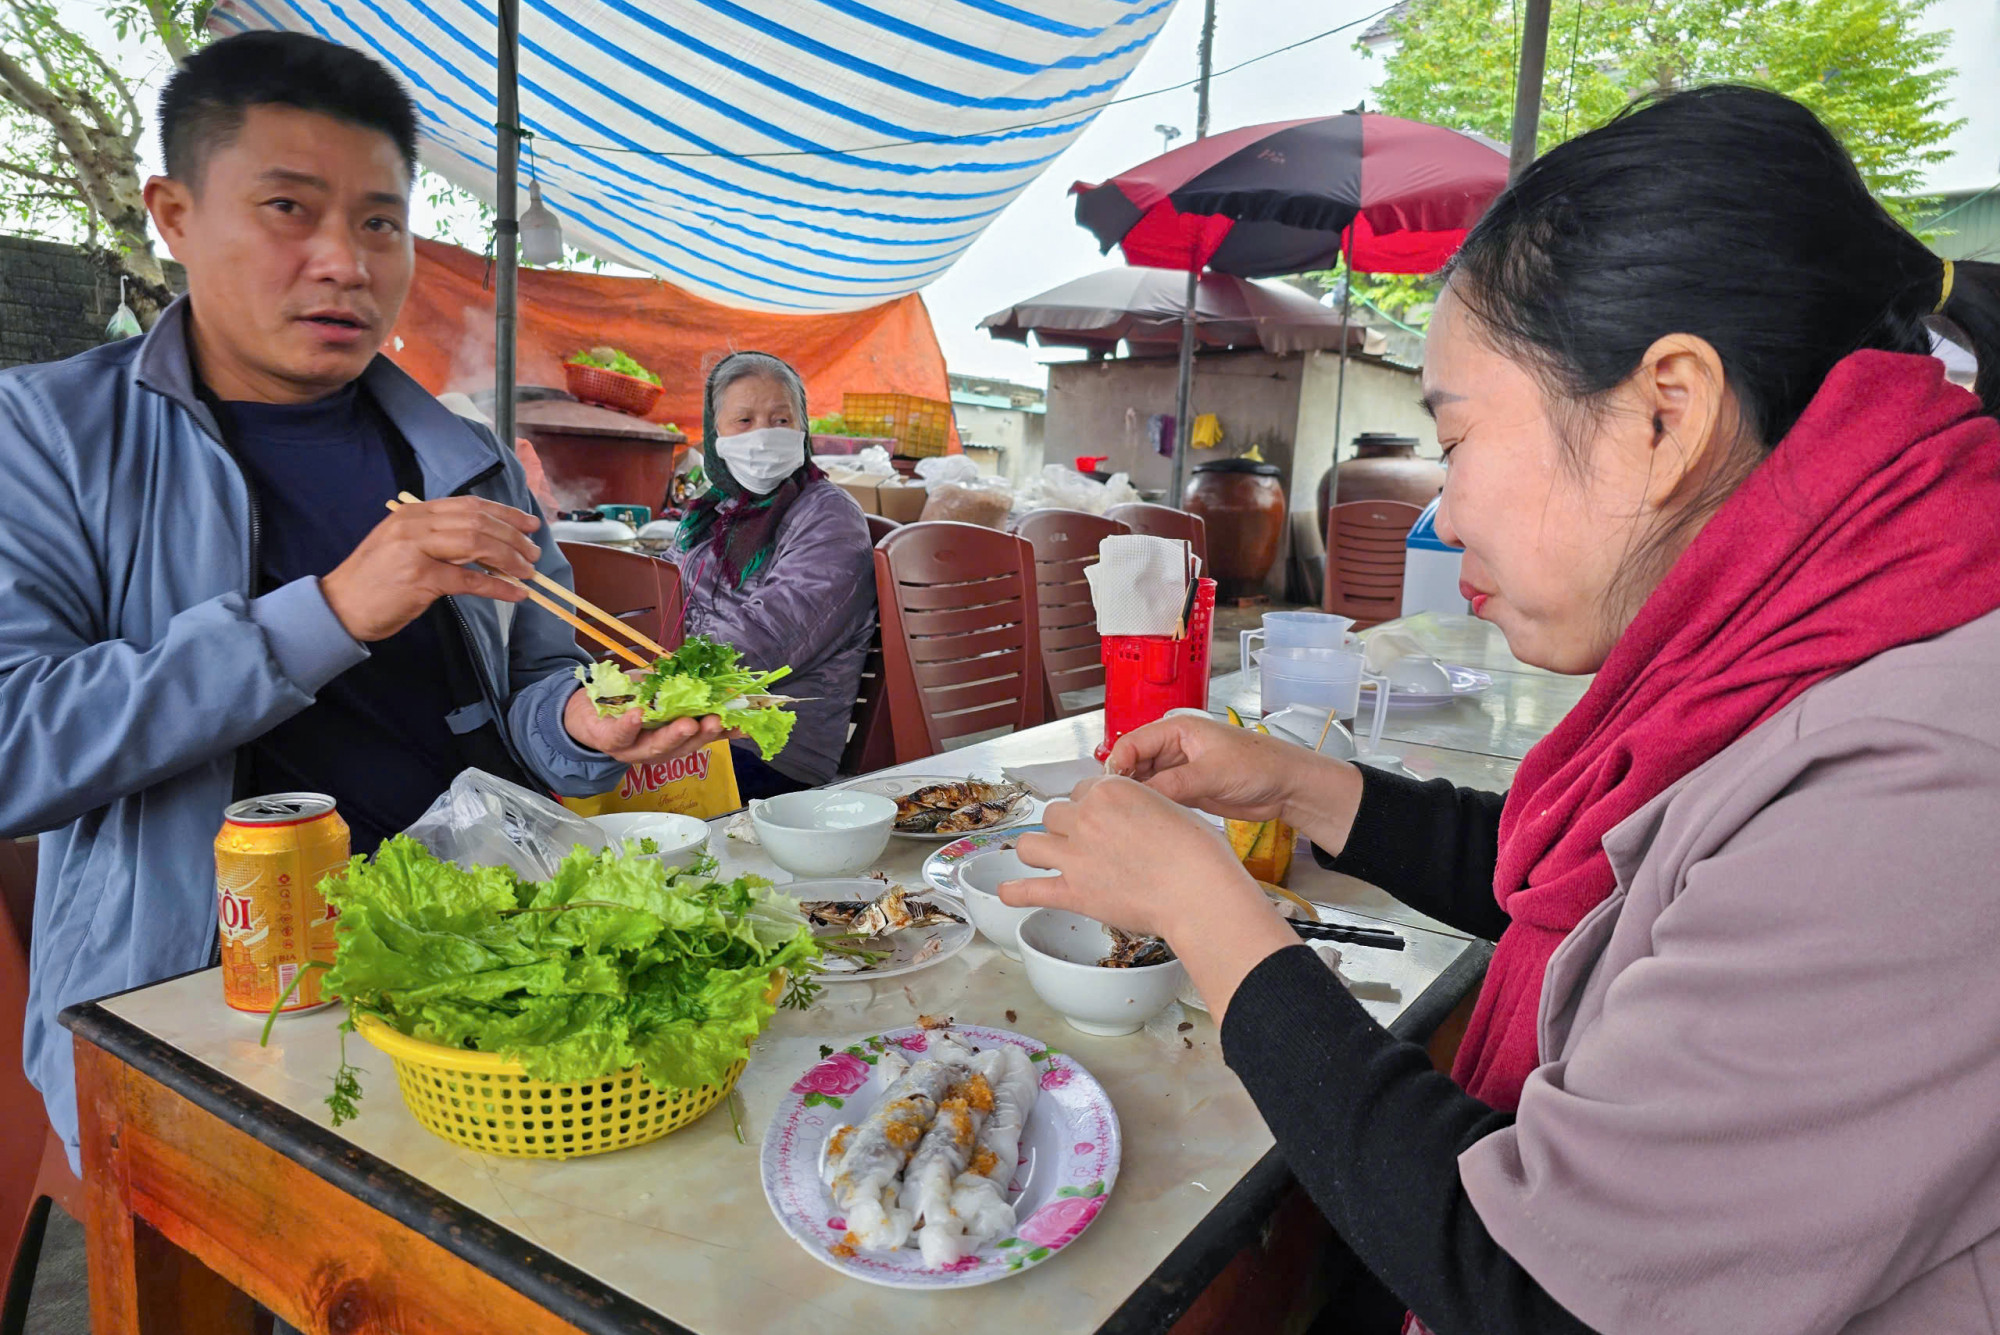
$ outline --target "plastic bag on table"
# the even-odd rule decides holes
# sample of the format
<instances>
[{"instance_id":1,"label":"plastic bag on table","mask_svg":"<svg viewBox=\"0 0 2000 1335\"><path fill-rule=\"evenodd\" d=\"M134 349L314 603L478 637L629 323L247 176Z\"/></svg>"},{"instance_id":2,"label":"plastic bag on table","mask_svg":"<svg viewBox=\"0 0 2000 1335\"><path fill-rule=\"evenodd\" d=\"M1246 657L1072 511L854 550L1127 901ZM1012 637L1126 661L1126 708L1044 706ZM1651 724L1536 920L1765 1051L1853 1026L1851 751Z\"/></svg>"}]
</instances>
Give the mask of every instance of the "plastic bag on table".
<instances>
[{"instance_id":1,"label":"plastic bag on table","mask_svg":"<svg viewBox=\"0 0 2000 1335\"><path fill-rule=\"evenodd\" d=\"M887 451L879 446L869 446L852 455L831 457L818 461L831 478L837 472L878 481L897 476ZM843 479L834 477L837 482Z\"/></svg>"},{"instance_id":2,"label":"plastic bag on table","mask_svg":"<svg viewBox=\"0 0 2000 1335\"><path fill-rule=\"evenodd\" d=\"M609 843L598 828L551 799L475 768L462 771L423 815L404 832L440 858L466 867L507 866L524 880L548 880L577 844L599 852Z\"/></svg>"}]
</instances>

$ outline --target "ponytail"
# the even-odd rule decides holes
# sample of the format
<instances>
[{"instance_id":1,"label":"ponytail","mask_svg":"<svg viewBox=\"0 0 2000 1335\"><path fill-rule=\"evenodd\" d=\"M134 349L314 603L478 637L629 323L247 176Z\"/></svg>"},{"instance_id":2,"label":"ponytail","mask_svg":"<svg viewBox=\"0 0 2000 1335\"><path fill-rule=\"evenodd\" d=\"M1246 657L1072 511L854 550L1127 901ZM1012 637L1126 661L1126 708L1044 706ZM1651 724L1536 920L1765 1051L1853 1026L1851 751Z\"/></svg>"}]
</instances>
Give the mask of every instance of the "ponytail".
<instances>
[{"instance_id":1,"label":"ponytail","mask_svg":"<svg viewBox=\"0 0 2000 1335\"><path fill-rule=\"evenodd\" d=\"M1974 389L1988 414L2000 417L2000 264L1966 260L1950 262L1950 287L1936 313L1964 335L1960 340L1974 356L1978 365Z\"/></svg>"}]
</instances>

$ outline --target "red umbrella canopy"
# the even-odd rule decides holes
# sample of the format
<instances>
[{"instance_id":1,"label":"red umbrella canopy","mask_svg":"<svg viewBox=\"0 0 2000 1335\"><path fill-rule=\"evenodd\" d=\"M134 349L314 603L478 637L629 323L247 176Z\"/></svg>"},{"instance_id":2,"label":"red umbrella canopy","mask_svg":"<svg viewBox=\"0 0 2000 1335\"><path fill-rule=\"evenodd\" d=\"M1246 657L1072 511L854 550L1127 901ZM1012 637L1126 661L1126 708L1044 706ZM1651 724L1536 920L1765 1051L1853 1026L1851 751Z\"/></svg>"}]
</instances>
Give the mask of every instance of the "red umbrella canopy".
<instances>
[{"instance_id":1,"label":"red umbrella canopy","mask_svg":"<svg viewBox=\"0 0 2000 1335\"><path fill-rule=\"evenodd\" d=\"M1207 268L1244 277L1268 277L1334 266L1344 248L1351 267L1366 273L1430 273L1443 266L1508 178L1505 153L1472 135L1387 115L1352 113L1258 125L1207 137L1162 155L1100 184L1076 183L1077 221L1096 235L1104 252L1120 245L1129 264L1186 271Z\"/></svg>"}]
</instances>

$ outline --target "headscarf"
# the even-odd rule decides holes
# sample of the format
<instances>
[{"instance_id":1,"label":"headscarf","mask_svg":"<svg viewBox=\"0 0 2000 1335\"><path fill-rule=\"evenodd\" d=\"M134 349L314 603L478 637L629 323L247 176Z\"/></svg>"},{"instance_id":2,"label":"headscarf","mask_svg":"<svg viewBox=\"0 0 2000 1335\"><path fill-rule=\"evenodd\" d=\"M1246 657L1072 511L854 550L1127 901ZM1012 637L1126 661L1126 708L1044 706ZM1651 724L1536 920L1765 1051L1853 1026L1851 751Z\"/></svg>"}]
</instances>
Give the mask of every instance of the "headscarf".
<instances>
[{"instance_id":1,"label":"headscarf","mask_svg":"<svg viewBox=\"0 0 2000 1335\"><path fill-rule=\"evenodd\" d=\"M751 350L726 356L711 370L704 388L703 421L704 467L710 488L690 506L679 529L678 544L685 552L711 539L721 576L729 587L740 587L768 564L782 519L809 483L825 477L814 461L803 383L795 370L779 358ZM756 377L774 379L791 394L805 442L804 463L769 493L761 496L748 491L735 479L714 443L717 437L715 406L718 394L736 381Z\"/></svg>"}]
</instances>

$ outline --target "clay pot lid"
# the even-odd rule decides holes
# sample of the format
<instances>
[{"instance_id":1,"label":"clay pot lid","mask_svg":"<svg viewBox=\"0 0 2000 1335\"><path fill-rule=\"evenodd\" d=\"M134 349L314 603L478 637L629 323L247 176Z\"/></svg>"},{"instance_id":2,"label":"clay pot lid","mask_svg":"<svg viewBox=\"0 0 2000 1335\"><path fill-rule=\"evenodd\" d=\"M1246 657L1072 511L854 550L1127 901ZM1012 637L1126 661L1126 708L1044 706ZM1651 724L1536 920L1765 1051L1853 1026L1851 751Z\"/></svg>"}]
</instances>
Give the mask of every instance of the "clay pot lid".
<instances>
[{"instance_id":1,"label":"clay pot lid","mask_svg":"<svg viewBox=\"0 0 2000 1335\"><path fill-rule=\"evenodd\" d=\"M1421 442L1416 437L1386 432L1364 432L1352 438L1352 443L1356 448L1381 447L1397 448L1402 447L1417 448Z\"/></svg>"},{"instance_id":2,"label":"clay pot lid","mask_svg":"<svg viewBox=\"0 0 2000 1335\"><path fill-rule=\"evenodd\" d=\"M1283 472L1277 465L1267 462L1238 458L1228 458L1207 461L1196 465L1192 471L1199 473L1251 474L1260 476L1281 477Z\"/></svg>"}]
</instances>

